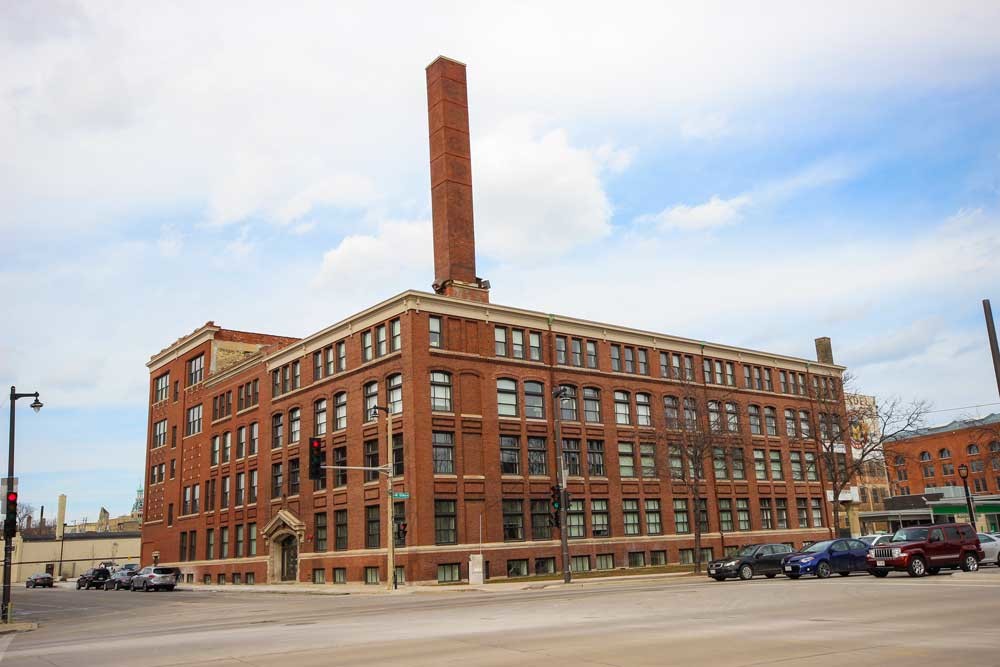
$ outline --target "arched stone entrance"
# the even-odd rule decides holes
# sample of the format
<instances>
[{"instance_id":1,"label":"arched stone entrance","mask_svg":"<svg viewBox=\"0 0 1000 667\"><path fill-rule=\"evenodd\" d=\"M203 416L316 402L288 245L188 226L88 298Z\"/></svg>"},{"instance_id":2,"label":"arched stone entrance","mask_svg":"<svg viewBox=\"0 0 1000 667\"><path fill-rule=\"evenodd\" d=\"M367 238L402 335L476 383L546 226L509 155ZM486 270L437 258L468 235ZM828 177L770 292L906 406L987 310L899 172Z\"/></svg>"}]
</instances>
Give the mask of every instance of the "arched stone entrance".
<instances>
[{"instance_id":1,"label":"arched stone entrance","mask_svg":"<svg viewBox=\"0 0 1000 667\"><path fill-rule=\"evenodd\" d=\"M270 520L262 530L262 534L268 542L269 548L268 571L268 582L272 583L297 581L299 569L299 548L304 538L305 530L305 524L293 513L286 509L282 509Z\"/></svg>"}]
</instances>

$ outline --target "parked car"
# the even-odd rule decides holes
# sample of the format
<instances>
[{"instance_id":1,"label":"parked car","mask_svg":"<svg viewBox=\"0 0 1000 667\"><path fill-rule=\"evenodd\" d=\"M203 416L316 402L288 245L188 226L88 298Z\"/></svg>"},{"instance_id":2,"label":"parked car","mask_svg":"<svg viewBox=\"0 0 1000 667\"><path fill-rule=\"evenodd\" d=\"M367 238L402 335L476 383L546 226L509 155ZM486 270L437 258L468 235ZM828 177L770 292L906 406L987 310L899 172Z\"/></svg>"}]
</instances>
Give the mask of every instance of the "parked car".
<instances>
[{"instance_id":1,"label":"parked car","mask_svg":"<svg viewBox=\"0 0 1000 667\"><path fill-rule=\"evenodd\" d=\"M886 577L890 571L905 571L912 577L919 577L929 574L936 574L943 568L960 568L965 571L976 571L979 563L984 557L979 538L972 526L966 523L906 527L897 531L889 543L870 550L867 557L868 571L876 577Z\"/></svg>"},{"instance_id":2,"label":"parked car","mask_svg":"<svg viewBox=\"0 0 1000 667\"><path fill-rule=\"evenodd\" d=\"M105 590L114 590L129 589L134 573L132 570L119 569L111 575L111 577L106 581L104 586Z\"/></svg>"},{"instance_id":3,"label":"parked car","mask_svg":"<svg viewBox=\"0 0 1000 667\"><path fill-rule=\"evenodd\" d=\"M54 584L54 580L51 574L45 573L36 573L28 577L25 582L26 588L45 587L53 588Z\"/></svg>"},{"instance_id":4,"label":"parked car","mask_svg":"<svg viewBox=\"0 0 1000 667\"><path fill-rule=\"evenodd\" d=\"M867 570L866 556L868 552L868 545L857 539L843 538L816 542L799 552L785 557L782 566L784 574L792 579L797 579L801 576L811 574L821 578L828 578L833 572L846 577L852 572L861 572Z\"/></svg>"},{"instance_id":5,"label":"parked car","mask_svg":"<svg viewBox=\"0 0 1000 667\"><path fill-rule=\"evenodd\" d=\"M103 588L104 584L111 576L110 571L106 568L100 567L88 569L77 578L76 588L79 589L83 588L89 589L94 588Z\"/></svg>"},{"instance_id":6,"label":"parked car","mask_svg":"<svg viewBox=\"0 0 1000 667\"><path fill-rule=\"evenodd\" d=\"M858 539L866 544L870 547L872 547L889 542L892 538L893 534L884 534L880 535L868 535L859 537Z\"/></svg>"},{"instance_id":7,"label":"parked car","mask_svg":"<svg viewBox=\"0 0 1000 667\"><path fill-rule=\"evenodd\" d=\"M133 591L173 590L177 582L176 568L153 566L142 568L131 580L129 588Z\"/></svg>"},{"instance_id":8,"label":"parked car","mask_svg":"<svg viewBox=\"0 0 1000 667\"><path fill-rule=\"evenodd\" d=\"M1000 567L1000 537L995 536L983 533L978 534L981 548L984 554L983 562L993 562Z\"/></svg>"},{"instance_id":9,"label":"parked car","mask_svg":"<svg viewBox=\"0 0 1000 667\"><path fill-rule=\"evenodd\" d=\"M129 572L133 575L137 573L140 569L139 564L133 563L128 563L121 566L118 570L125 570Z\"/></svg>"},{"instance_id":10,"label":"parked car","mask_svg":"<svg viewBox=\"0 0 1000 667\"><path fill-rule=\"evenodd\" d=\"M781 572L782 559L794 551L788 545L777 543L773 544L756 544L746 546L734 556L710 562L708 566L708 575L720 582L731 577L738 577L743 580L750 580L754 575L762 574L771 579Z\"/></svg>"}]
</instances>

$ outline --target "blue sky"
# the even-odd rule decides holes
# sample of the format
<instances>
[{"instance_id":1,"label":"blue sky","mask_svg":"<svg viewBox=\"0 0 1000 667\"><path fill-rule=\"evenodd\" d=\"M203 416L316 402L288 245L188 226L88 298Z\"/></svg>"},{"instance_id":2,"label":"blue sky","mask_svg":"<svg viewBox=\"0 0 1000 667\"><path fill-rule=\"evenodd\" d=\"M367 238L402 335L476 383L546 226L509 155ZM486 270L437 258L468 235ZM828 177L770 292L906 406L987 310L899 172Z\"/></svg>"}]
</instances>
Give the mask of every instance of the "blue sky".
<instances>
[{"instance_id":1,"label":"blue sky","mask_svg":"<svg viewBox=\"0 0 1000 667\"><path fill-rule=\"evenodd\" d=\"M347 3L300 3L276 13L274 3L122 3L59 1L3 4L0 23L0 288L6 296L0 339L0 380L41 393L46 406L38 416L19 403L17 466L24 500L51 513L59 492L68 493L70 520L128 511L143 475L148 356L210 319L225 327L302 336L406 288L428 289L432 276L424 67L440 52L469 64L479 274L492 280L494 301L811 358L815 336L827 335L865 393L926 399L942 410L999 401L986 345L980 299L1000 295L1000 6L985 1L918 9L911 3L767 3L762 11L711 3L589 4L422 3L388 10ZM935 412L934 422L993 411L995 407Z\"/></svg>"}]
</instances>

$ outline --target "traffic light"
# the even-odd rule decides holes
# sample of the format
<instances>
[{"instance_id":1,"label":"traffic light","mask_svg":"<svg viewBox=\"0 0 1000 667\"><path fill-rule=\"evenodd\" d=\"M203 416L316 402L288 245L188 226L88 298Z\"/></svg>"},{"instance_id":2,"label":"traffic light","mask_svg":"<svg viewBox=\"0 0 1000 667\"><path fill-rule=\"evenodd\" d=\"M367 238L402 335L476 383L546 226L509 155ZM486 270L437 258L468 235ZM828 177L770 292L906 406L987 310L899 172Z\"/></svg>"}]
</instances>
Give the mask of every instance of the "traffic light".
<instances>
[{"instance_id":1,"label":"traffic light","mask_svg":"<svg viewBox=\"0 0 1000 667\"><path fill-rule=\"evenodd\" d=\"M553 485L551 488L551 504L552 508L551 517L551 524L557 528L561 527L560 514L562 491L559 485Z\"/></svg>"},{"instance_id":2,"label":"traffic light","mask_svg":"<svg viewBox=\"0 0 1000 667\"><path fill-rule=\"evenodd\" d=\"M326 477L323 468L325 456L322 439L318 438L310 438L309 445L309 469L308 478L311 480L322 480Z\"/></svg>"},{"instance_id":3,"label":"traffic light","mask_svg":"<svg viewBox=\"0 0 1000 667\"><path fill-rule=\"evenodd\" d=\"M405 521L396 521L396 539L400 541L405 541L408 526Z\"/></svg>"},{"instance_id":4,"label":"traffic light","mask_svg":"<svg viewBox=\"0 0 1000 667\"><path fill-rule=\"evenodd\" d=\"M4 538L8 541L13 538L16 532L17 520L17 507L18 493L12 490L7 492L6 497L4 532Z\"/></svg>"}]
</instances>

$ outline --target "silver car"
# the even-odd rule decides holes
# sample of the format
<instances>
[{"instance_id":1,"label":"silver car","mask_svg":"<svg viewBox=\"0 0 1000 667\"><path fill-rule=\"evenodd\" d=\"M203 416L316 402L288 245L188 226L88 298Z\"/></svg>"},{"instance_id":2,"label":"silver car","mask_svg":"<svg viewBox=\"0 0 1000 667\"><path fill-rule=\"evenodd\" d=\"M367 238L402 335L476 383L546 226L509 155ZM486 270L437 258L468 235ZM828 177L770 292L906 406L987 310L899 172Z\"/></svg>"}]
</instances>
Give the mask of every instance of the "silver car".
<instances>
[{"instance_id":1,"label":"silver car","mask_svg":"<svg viewBox=\"0 0 1000 667\"><path fill-rule=\"evenodd\" d=\"M983 533L978 534L981 547L984 553L984 559L980 562L987 563L994 563L1000 566L1000 537L995 536Z\"/></svg>"},{"instance_id":2,"label":"silver car","mask_svg":"<svg viewBox=\"0 0 1000 667\"><path fill-rule=\"evenodd\" d=\"M169 567L151 566L142 569L131 579L130 588L133 591L138 591L173 590L177 582L177 569Z\"/></svg>"}]
</instances>

